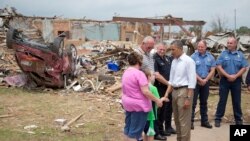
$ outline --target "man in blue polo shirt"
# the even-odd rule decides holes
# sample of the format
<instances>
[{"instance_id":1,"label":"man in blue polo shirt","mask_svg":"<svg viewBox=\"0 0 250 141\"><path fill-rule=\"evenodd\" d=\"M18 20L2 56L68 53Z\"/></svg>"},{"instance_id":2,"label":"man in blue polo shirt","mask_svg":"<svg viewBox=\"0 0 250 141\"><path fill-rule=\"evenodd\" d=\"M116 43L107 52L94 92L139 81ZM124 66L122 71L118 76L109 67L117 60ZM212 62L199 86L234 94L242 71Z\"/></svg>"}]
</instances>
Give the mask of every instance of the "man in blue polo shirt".
<instances>
[{"instance_id":1,"label":"man in blue polo shirt","mask_svg":"<svg viewBox=\"0 0 250 141\"><path fill-rule=\"evenodd\" d=\"M229 91L231 91L231 93L235 123L237 125L242 125L243 123L242 117L241 102L241 83L242 79L241 78L243 73L245 72L248 65L247 61L244 57L243 53L242 52L237 50L237 41L234 37L230 37L227 42L227 50L226 50L222 52L217 60L217 69L221 77L219 87L219 94L220 98L217 106L217 110L215 116L215 127L220 127L221 119L224 115Z\"/></svg>"},{"instance_id":2,"label":"man in blue polo shirt","mask_svg":"<svg viewBox=\"0 0 250 141\"><path fill-rule=\"evenodd\" d=\"M207 48L207 44L205 40L202 40L198 42L197 50L196 52L192 54L191 58L195 61L196 67L196 74L197 82L196 87L194 91L192 112L191 125L191 129L194 129L194 123L193 125L195 114L195 110L197 102L198 97L199 97L200 105L201 125L203 127L208 128L212 128L212 126L208 121L208 117L207 113L208 109L207 106L207 102L209 94L209 87L210 83L209 81L214 75L216 63L214 58L211 53L206 50Z\"/></svg>"}]
</instances>

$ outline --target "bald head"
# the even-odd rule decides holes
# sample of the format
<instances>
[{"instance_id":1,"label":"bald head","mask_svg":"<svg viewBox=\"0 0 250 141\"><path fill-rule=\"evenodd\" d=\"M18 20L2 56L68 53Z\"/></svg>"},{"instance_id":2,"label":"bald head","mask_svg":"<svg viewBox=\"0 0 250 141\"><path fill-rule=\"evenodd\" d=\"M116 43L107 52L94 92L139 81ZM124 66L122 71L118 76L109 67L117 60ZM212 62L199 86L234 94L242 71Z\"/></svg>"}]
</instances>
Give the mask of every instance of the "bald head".
<instances>
[{"instance_id":1,"label":"bald head","mask_svg":"<svg viewBox=\"0 0 250 141\"><path fill-rule=\"evenodd\" d=\"M155 43L154 39L150 36L148 36L144 38L142 43L141 48L145 53L149 53L153 48Z\"/></svg>"},{"instance_id":2,"label":"bald head","mask_svg":"<svg viewBox=\"0 0 250 141\"><path fill-rule=\"evenodd\" d=\"M207 45L205 44L207 44L205 40L202 40L198 42L197 49L200 54L205 54L206 53Z\"/></svg>"},{"instance_id":3,"label":"bald head","mask_svg":"<svg viewBox=\"0 0 250 141\"><path fill-rule=\"evenodd\" d=\"M237 47L237 42L236 38L232 37L229 37L227 43L227 47L229 51L235 51Z\"/></svg>"}]
</instances>

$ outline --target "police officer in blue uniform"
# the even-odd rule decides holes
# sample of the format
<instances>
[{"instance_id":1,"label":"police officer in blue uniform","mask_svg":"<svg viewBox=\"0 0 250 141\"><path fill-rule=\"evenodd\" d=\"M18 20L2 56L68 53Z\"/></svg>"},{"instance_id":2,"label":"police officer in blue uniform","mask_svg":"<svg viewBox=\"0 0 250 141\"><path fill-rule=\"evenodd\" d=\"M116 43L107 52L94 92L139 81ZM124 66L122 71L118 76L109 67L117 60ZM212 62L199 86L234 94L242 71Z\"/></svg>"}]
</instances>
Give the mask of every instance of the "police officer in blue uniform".
<instances>
[{"instance_id":1,"label":"police officer in blue uniform","mask_svg":"<svg viewBox=\"0 0 250 141\"><path fill-rule=\"evenodd\" d=\"M192 112L191 125L191 129L194 129L194 123L193 125L195 114L195 109L197 104L197 100L199 96L200 105L201 125L203 127L208 128L212 128L212 126L208 121L208 117L207 113L208 109L207 106L207 102L209 94L209 88L210 84L209 80L214 76L216 64L215 60L211 53L206 50L207 48L207 44L205 40L202 40L198 42L197 51L192 54L191 57L195 62L196 66L196 72L197 82L196 87L194 91L193 103Z\"/></svg>"},{"instance_id":2,"label":"police officer in blue uniform","mask_svg":"<svg viewBox=\"0 0 250 141\"><path fill-rule=\"evenodd\" d=\"M172 61L172 57L166 55L166 46L162 43L160 43L156 45L156 49L157 51L155 55L154 54L155 66L155 72L156 80L154 84L157 87L160 97L162 97L164 96L167 89L168 82L170 74L171 63ZM172 117L172 98L171 93L168 98L169 100L168 102L164 102L162 107L158 109L158 122L157 126L160 134L164 136L168 136L172 134L176 134L175 128L174 130L171 125ZM164 128L165 126L165 130Z\"/></svg>"},{"instance_id":3,"label":"police officer in blue uniform","mask_svg":"<svg viewBox=\"0 0 250 141\"><path fill-rule=\"evenodd\" d=\"M245 72L248 65L247 61L244 57L243 53L242 52L237 50L237 41L234 37L230 37L227 42L227 50L226 50L222 52L217 60L217 67L216 67L221 77L219 87L219 101L217 106L217 110L215 116L215 127L220 127L221 119L224 115L229 91L231 91L232 102L234 115L235 123L237 125L242 125L243 123L242 117L241 100L241 83L242 79L241 78L243 73Z\"/></svg>"}]
</instances>

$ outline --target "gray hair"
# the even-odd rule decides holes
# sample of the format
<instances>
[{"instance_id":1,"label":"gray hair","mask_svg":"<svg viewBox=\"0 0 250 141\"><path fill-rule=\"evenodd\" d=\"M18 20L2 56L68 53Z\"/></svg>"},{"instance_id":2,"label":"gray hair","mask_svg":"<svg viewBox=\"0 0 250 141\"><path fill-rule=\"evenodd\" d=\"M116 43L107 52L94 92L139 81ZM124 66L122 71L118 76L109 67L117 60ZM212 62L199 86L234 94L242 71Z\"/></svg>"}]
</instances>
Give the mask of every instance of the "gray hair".
<instances>
[{"instance_id":1,"label":"gray hair","mask_svg":"<svg viewBox=\"0 0 250 141\"><path fill-rule=\"evenodd\" d=\"M158 48L160 46L164 46L166 49L166 44L164 42L159 42L161 43L157 43L155 46L155 48Z\"/></svg>"},{"instance_id":2,"label":"gray hair","mask_svg":"<svg viewBox=\"0 0 250 141\"><path fill-rule=\"evenodd\" d=\"M143 43L148 43L148 41L154 41L154 38L150 36L147 36L143 39Z\"/></svg>"},{"instance_id":3,"label":"gray hair","mask_svg":"<svg viewBox=\"0 0 250 141\"><path fill-rule=\"evenodd\" d=\"M179 40L175 40L170 44L173 45L181 49L182 51L183 49L183 43Z\"/></svg>"},{"instance_id":4,"label":"gray hair","mask_svg":"<svg viewBox=\"0 0 250 141\"><path fill-rule=\"evenodd\" d=\"M198 41L197 46L201 41L207 48L207 44L206 40L202 39L203 40Z\"/></svg>"}]
</instances>

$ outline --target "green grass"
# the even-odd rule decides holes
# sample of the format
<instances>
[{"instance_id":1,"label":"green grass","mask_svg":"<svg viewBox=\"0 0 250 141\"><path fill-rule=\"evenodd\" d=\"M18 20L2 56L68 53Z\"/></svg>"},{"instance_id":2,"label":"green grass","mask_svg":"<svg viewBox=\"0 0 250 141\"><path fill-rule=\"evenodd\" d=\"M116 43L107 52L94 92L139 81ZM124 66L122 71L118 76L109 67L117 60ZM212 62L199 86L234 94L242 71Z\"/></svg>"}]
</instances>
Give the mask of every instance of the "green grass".
<instances>
[{"instance_id":1,"label":"green grass","mask_svg":"<svg viewBox=\"0 0 250 141\"><path fill-rule=\"evenodd\" d=\"M5 141L17 141L21 139L30 140L30 136L29 134L16 131L12 131L11 129L0 129L0 140Z\"/></svg>"},{"instance_id":2,"label":"green grass","mask_svg":"<svg viewBox=\"0 0 250 141\"><path fill-rule=\"evenodd\" d=\"M119 104L117 106L113 105L112 110L108 113L109 108L106 104L106 100L95 102L95 100L85 100L88 99L93 99L93 96L83 95L80 96L76 94L64 95L60 95L60 91L45 92L37 90L35 91L31 91L20 88L16 88L12 87L8 88L2 87L0 90L0 114L14 114L14 117L0 118L0 141L115 141L121 139L122 133L122 127L117 127L117 125L123 123L123 114L117 117L113 117L113 112L117 116ZM62 132L59 125L55 124L54 121L57 118L66 118L68 121L83 112L84 116L80 118L77 122L71 125L71 132ZM38 125L37 129L31 130L36 134L30 134L23 127L32 124ZM118 123L110 124L108 123L114 123L107 118L111 116L111 118L115 118L122 119ZM75 128L76 123L85 123L83 127ZM98 95L96 98L100 99Z\"/></svg>"},{"instance_id":3,"label":"green grass","mask_svg":"<svg viewBox=\"0 0 250 141\"><path fill-rule=\"evenodd\" d=\"M54 136L55 131L43 130L38 129L34 130L33 129L34 134L28 133L29 132L23 129L18 129L20 130L14 129L4 129L0 128L0 140L3 141L18 141L23 140L28 141L47 140L51 140L56 139L56 136Z\"/></svg>"},{"instance_id":4,"label":"green grass","mask_svg":"<svg viewBox=\"0 0 250 141\"><path fill-rule=\"evenodd\" d=\"M47 141L97 141L110 140L115 141L115 136L113 133L95 132L84 133L84 132L79 133L73 132L65 133L55 130L50 132L47 130L36 130L32 131L36 134L31 134L25 131L17 131L9 129L0 129L0 140L3 141L38 141L42 140Z\"/></svg>"},{"instance_id":5,"label":"green grass","mask_svg":"<svg viewBox=\"0 0 250 141\"><path fill-rule=\"evenodd\" d=\"M4 107L0 102L0 114L3 114L4 112Z\"/></svg>"}]
</instances>

